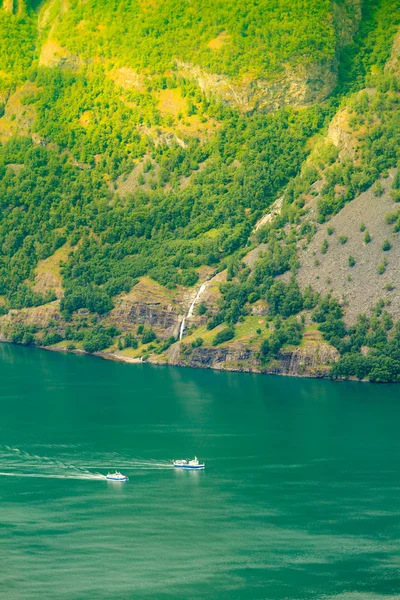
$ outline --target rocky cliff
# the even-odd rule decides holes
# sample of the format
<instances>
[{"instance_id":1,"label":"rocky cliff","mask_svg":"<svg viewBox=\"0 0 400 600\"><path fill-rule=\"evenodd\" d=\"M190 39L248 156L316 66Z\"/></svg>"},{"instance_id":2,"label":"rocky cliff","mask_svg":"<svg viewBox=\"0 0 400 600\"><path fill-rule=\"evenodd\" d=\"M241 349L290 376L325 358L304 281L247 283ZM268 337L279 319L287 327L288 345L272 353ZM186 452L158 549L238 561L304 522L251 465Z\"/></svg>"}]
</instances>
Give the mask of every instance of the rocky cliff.
<instances>
[{"instance_id":1,"label":"rocky cliff","mask_svg":"<svg viewBox=\"0 0 400 600\"><path fill-rule=\"evenodd\" d=\"M210 347L204 348L191 348L181 343L173 345L166 353L168 364L179 366L258 373L308 377L328 377L331 366L339 359L339 352L327 343L310 343L298 348L286 348L281 350L276 359L266 364L259 359L253 349L244 346L239 343L235 342L224 347L214 348ZM152 358L150 362L159 363L159 360Z\"/></svg>"},{"instance_id":2,"label":"rocky cliff","mask_svg":"<svg viewBox=\"0 0 400 600\"><path fill-rule=\"evenodd\" d=\"M336 33L337 41L335 54L328 61L293 65L289 64L283 65L282 74L269 79L259 78L255 79L250 75L234 80L226 76L210 73L197 65L177 60L178 70L181 76L195 81L205 95L213 94L230 104L239 108L244 112L259 110L270 112L286 106L305 107L327 98L337 84L339 58L342 48L352 42L353 37L357 30L361 17L361 0L346 0L348 1L333 3L333 23Z\"/></svg>"}]
</instances>

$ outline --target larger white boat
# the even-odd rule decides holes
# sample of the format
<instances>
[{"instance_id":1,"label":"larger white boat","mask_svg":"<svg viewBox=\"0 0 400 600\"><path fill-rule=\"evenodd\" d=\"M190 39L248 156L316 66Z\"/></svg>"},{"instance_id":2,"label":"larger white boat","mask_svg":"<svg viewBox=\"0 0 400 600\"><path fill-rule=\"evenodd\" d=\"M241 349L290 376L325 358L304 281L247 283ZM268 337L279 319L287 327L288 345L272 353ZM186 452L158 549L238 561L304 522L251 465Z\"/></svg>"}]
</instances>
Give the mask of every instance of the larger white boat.
<instances>
[{"instance_id":1,"label":"larger white boat","mask_svg":"<svg viewBox=\"0 0 400 600\"><path fill-rule=\"evenodd\" d=\"M196 469L198 470L206 468L204 463L200 463L196 456L195 456L193 460L174 460L172 465L176 468L189 469Z\"/></svg>"},{"instance_id":2,"label":"larger white boat","mask_svg":"<svg viewBox=\"0 0 400 600\"><path fill-rule=\"evenodd\" d=\"M110 473L107 474L106 479L112 481L124 482L129 480L130 479L126 476L121 474L120 472L116 471L116 472L112 474Z\"/></svg>"}]
</instances>

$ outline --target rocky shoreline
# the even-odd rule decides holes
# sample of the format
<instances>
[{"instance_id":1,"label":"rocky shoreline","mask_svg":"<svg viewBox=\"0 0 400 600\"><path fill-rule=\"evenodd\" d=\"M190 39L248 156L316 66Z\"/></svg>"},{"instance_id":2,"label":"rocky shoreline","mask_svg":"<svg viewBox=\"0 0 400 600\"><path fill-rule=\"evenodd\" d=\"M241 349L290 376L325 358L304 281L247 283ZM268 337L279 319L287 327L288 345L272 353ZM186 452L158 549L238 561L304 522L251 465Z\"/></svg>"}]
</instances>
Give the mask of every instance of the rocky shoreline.
<instances>
[{"instance_id":1,"label":"rocky shoreline","mask_svg":"<svg viewBox=\"0 0 400 600\"><path fill-rule=\"evenodd\" d=\"M309 378L322 378L329 379L331 366L327 362L334 363L338 357L336 350L327 344L320 344L313 350L307 347L301 348L285 348L279 353L278 358L264 366L251 350L237 345L233 348L224 347L216 348L194 348L190 355L184 355L181 351L181 345L178 341L161 357L157 355L152 355L146 358L127 356L120 352L101 351L94 353L89 353L81 349L70 349L65 346L44 346L36 345L31 347L54 352L84 355L130 364L141 364L146 363L154 365L209 369L223 371L237 372ZM1 342L6 343L14 343L2 337Z\"/></svg>"}]
</instances>

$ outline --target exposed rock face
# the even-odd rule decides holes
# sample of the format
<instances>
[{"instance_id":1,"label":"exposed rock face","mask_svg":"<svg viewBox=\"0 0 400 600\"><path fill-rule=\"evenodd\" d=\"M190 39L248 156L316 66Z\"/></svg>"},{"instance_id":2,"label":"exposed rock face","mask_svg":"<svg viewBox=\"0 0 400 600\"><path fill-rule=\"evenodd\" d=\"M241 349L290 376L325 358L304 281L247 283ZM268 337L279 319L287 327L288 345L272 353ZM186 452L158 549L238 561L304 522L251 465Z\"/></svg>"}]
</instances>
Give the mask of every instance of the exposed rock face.
<instances>
[{"instance_id":1,"label":"exposed rock face","mask_svg":"<svg viewBox=\"0 0 400 600\"><path fill-rule=\"evenodd\" d=\"M273 79L256 79L249 77L233 82L229 77L219 74L212 74L200 67L186 62L177 61L178 68L182 76L196 81L202 91L206 94L215 94L228 103L236 106L244 112L255 110L274 111L285 106L302 107L324 100L333 90L337 81L338 55L340 48L350 43L357 30L361 15L361 0L347 0L343 2L333 3L333 24L337 37L336 55L321 63L312 63L293 66L285 64L283 74Z\"/></svg>"},{"instance_id":2,"label":"exposed rock face","mask_svg":"<svg viewBox=\"0 0 400 600\"><path fill-rule=\"evenodd\" d=\"M280 353L277 363L268 367L267 372L275 374L298 376L321 377L329 376L330 366L331 364L338 361L340 356L338 351L328 344L324 343L319 344L308 344L303 347L297 348L293 350L287 349L283 349Z\"/></svg>"},{"instance_id":3,"label":"exposed rock face","mask_svg":"<svg viewBox=\"0 0 400 600\"><path fill-rule=\"evenodd\" d=\"M339 352L327 343L306 343L304 347L292 349L288 348L282 349L278 356L277 360L271 361L267 366L263 366L253 350L234 342L229 345L217 348L203 347L192 349L178 343L173 345L167 352L168 364L179 366L187 366L199 368L210 368L220 370L226 370L295 376L314 377L328 377L331 365L339 359Z\"/></svg>"},{"instance_id":4,"label":"exposed rock face","mask_svg":"<svg viewBox=\"0 0 400 600\"><path fill-rule=\"evenodd\" d=\"M361 18L361 6L362 0L347 0L344 2L333 2L333 18L335 27L339 40L339 46L344 46L350 44L354 35L357 31L359 22Z\"/></svg>"},{"instance_id":5,"label":"exposed rock face","mask_svg":"<svg viewBox=\"0 0 400 600\"><path fill-rule=\"evenodd\" d=\"M357 140L348 126L348 122L349 116L347 107L338 112L332 120L328 129L328 140L339 150L341 158L354 158L357 144Z\"/></svg>"},{"instance_id":6,"label":"exposed rock face","mask_svg":"<svg viewBox=\"0 0 400 600\"><path fill-rule=\"evenodd\" d=\"M208 368L228 370L259 371L258 361L254 357L251 350L243 347L238 344L227 347L214 348L204 347L189 349L184 345L176 343L166 352L169 364L180 366L188 366L200 368ZM246 361L246 365L238 363ZM230 369L228 364L232 365ZM236 365L236 368L232 366Z\"/></svg>"},{"instance_id":7,"label":"exposed rock face","mask_svg":"<svg viewBox=\"0 0 400 600\"><path fill-rule=\"evenodd\" d=\"M132 331L132 325L143 324L162 331L162 337L176 336L179 332L180 318L178 314L170 307L170 309L163 307L159 304L153 304L142 302L137 302L133 304L129 302L121 302L112 312L112 322L116 323L122 331Z\"/></svg>"},{"instance_id":8,"label":"exposed rock face","mask_svg":"<svg viewBox=\"0 0 400 600\"><path fill-rule=\"evenodd\" d=\"M390 71L399 78L400 76L400 28L395 38L393 43L391 55L385 67L385 70Z\"/></svg>"},{"instance_id":9,"label":"exposed rock face","mask_svg":"<svg viewBox=\"0 0 400 600\"><path fill-rule=\"evenodd\" d=\"M8 314L0 317L0 331L4 334L6 334L7 328L16 324L31 325L41 328L46 328L51 320L60 322L61 318L59 310L59 301L55 301L46 305L36 307L10 310Z\"/></svg>"},{"instance_id":10,"label":"exposed rock face","mask_svg":"<svg viewBox=\"0 0 400 600\"><path fill-rule=\"evenodd\" d=\"M269 81L264 79L244 80L240 83L233 83L227 76L209 73L198 66L178 61L179 72L183 77L195 80L205 95L213 93L228 103L236 106L244 112L248 112L256 109L270 112L285 106L303 107L326 98L335 86L336 82L336 64L331 63L315 64L288 69L279 78Z\"/></svg>"},{"instance_id":11,"label":"exposed rock face","mask_svg":"<svg viewBox=\"0 0 400 600\"><path fill-rule=\"evenodd\" d=\"M256 231L272 222L275 218L277 216L281 213L282 209L283 201L283 196L281 196L269 207L268 211L256 224L254 231Z\"/></svg>"},{"instance_id":12,"label":"exposed rock face","mask_svg":"<svg viewBox=\"0 0 400 600\"><path fill-rule=\"evenodd\" d=\"M165 338L178 335L180 322L182 318L183 309L172 293L167 292L164 288L154 281L147 277L143 277L129 293L120 295L115 302L115 307L111 312L107 318L109 322L125 332L134 332L136 325L144 324L153 327L160 337Z\"/></svg>"}]
</instances>

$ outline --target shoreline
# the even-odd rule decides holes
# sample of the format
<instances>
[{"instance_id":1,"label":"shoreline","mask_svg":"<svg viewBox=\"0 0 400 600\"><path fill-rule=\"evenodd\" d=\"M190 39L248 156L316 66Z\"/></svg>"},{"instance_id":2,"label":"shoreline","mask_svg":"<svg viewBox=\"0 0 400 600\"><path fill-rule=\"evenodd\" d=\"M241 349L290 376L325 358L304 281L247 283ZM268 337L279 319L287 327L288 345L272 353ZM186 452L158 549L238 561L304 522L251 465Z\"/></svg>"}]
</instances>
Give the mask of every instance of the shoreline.
<instances>
[{"instance_id":1,"label":"shoreline","mask_svg":"<svg viewBox=\"0 0 400 600\"><path fill-rule=\"evenodd\" d=\"M345 378L340 379L331 377L327 375L292 373L283 373L253 368L236 367L200 366L174 362L151 360L144 360L141 358L133 358L110 352L102 352L90 353L80 349L75 349L71 350L64 347L32 345L25 346L21 344L17 344L3 338L0 342L20 347L25 347L34 348L51 352L79 355L98 358L115 362L129 364L148 364L153 366L176 367L217 371L222 372L229 372L280 377L287 377L305 379L324 379L339 383L349 381L359 383L376 383L370 382L366 379L360 380L354 377Z\"/></svg>"}]
</instances>

